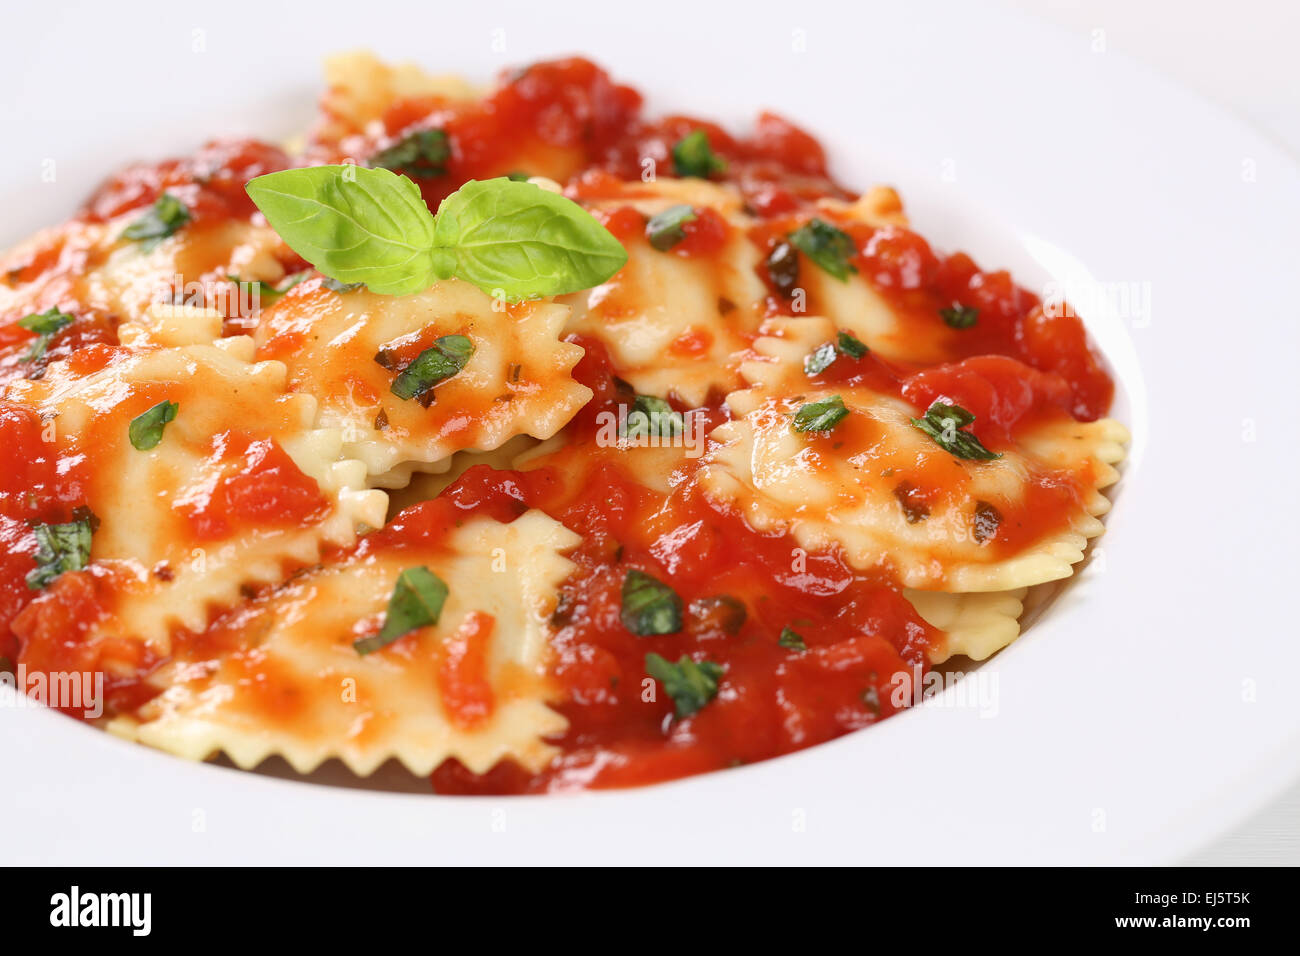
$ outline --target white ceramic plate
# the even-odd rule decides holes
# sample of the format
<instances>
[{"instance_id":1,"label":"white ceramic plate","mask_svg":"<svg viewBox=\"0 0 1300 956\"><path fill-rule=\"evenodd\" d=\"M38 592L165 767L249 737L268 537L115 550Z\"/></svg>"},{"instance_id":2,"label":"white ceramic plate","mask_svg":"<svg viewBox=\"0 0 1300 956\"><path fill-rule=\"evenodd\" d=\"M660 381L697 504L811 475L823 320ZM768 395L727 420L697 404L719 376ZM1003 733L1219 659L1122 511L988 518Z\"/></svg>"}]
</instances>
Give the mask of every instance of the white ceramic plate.
<instances>
[{"instance_id":1,"label":"white ceramic plate","mask_svg":"<svg viewBox=\"0 0 1300 956\"><path fill-rule=\"evenodd\" d=\"M6 862L140 863L339 862L850 862L854 863L1175 862L1279 792L1300 765L1300 645L1296 632L1296 358L1300 351L1294 278L1300 250L1300 175L1293 161L1246 127L1082 36L1059 33L966 3L656 5L331 2L287 7L235 0L212 6L165 2L20 6L8 11L0 48L5 148L0 153L1 244L70 213L100 177L127 160L188 150L209 135L285 136L309 121L323 53L357 46L486 79L504 66L579 51L651 94L651 109L674 108L743 125L763 106L786 114L822 135L845 182L897 184L920 231L941 248L966 248L985 266L1006 265L1030 288L1065 281L1120 380L1118 413L1135 436L1102 551L1026 636L984 669L998 678L997 714L931 702L875 728L779 760L647 789L567 797L455 799L324 787L184 762L118 741L62 717L0 700L0 746ZM41 182L42 161L56 161L56 183Z\"/></svg>"}]
</instances>

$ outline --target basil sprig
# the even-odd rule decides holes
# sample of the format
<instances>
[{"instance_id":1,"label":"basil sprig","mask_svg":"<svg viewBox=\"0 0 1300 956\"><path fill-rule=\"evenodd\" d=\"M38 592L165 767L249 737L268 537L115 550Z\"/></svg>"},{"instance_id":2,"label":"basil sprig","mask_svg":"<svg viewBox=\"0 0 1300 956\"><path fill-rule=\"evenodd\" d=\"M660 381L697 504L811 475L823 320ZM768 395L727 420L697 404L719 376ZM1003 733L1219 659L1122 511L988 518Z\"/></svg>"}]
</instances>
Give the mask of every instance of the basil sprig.
<instances>
[{"instance_id":1,"label":"basil sprig","mask_svg":"<svg viewBox=\"0 0 1300 956\"><path fill-rule=\"evenodd\" d=\"M857 250L851 236L821 219L814 218L788 235L789 242L807 256L824 271L840 281L847 281L849 274L858 271L851 261Z\"/></svg>"},{"instance_id":2,"label":"basil sprig","mask_svg":"<svg viewBox=\"0 0 1300 956\"><path fill-rule=\"evenodd\" d=\"M935 400L921 419L911 418L911 423L932 438L941 448L959 458L970 460L992 460L1002 457L1001 453L995 453L987 449L973 433L961 430L975 422L975 416L962 407Z\"/></svg>"},{"instance_id":3,"label":"basil sprig","mask_svg":"<svg viewBox=\"0 0 1300 956\"><path fill-rule=\"evenodd\" d=\"M683 610L681 598L666 584L653 577L633 568L626 573L622 589L621 622L628 631L639 636L677 633L683 624Z\"/></svg>"},{"instance_id":4,"label":"basil sprig","mask_svg":"<svg viewBox=\"0 0 1300 956\"><path fill-rule=\"evenodd\" d=\"M29 589L38 590L47 586L65 572L83 569L89 561L93 531L98 521L88 512L70 522L51 524L42 523L33 526L38 546L34 556L37 567L28 573L25 580Z\"/></svg>"},{"instance_id":5,"label":"basil sprig","mask_svg":"<svg viewBox=\"0 0 1300 956\"><path fill-rule=\"evenodd\" d=\"M696 662L684 654L674 664L656 653L648 653L645 658L645 671L661 683L665 691L674 702L675 717L680 720L693 715L715 698L718 692L718 682L725 670L719 663L707 660Z\"/></svg>"},{"instance_id":6,"label":"basil sprig","mask_svg":"<svg viewBox=\"0 0 1300 956\"><path fill-rule=\"evenodd\" d=\"M849 409L845 406L841 397L837 395L821 401L802 405L793 417L792 428L798 432L824 432L835 428L849 413Z\"/></svg>"},{"instance_id":7,"label":"basil sprig","mask_svg":"<svg viewBox=\"0 0 1300 956\"><path fill-rule=\"evenodd\" d=\"M123 238L140 242L144 250L151 250L164 239L172 235L191 220L191 213L181 200L169 193L163 192L155 201L148 211L131 223L121 234Z\"/></svg>"},{"instance_id":8,"label":"basil sprig","mask_svg":"<svg viewBox=\"0 0 1300 956\"><path fill-rule=\"evenodd\" d=\"M42 313L30 314L18 320L18 325L28 331L33 332L36 336L21 360L27 362L35 361L43 357L56 334L74 321L75 316L63 312L57 307L52 307Z\"/></svg>"},{"instance_id":9,"label":"basil sprig","mask_svg":"<svg viewBox=\"0 0 1300 956\"><path fill-rule=\"evenodd\" d=\"M406 295L422 291L437 280L454 277L472 283L490 295L500 294L511 300L566 294L601 284L627 262L627 251L604 227L576 203L529 183L502 178L468 182L441 202L436 216L430 213L414 181L385 169L350 166L320 166L269 173L249 181L246 191L286 243L327 277L344 284L360 282L377 294Z\"/></svg>"},{"instance_id":10,"label":"basil sprig","mask_svg":"<svg viewBox=\"0 0 1300 956\"><path fill-rule=\"evenodd\" d=\"M448 594L448 587L444 581L424 566L417 566L401 571L389 600L383 625L377 634L354 641L353 646L359 654L364 655L377 651L416 629L437 624Z\"/></svg>"},{"instance_id":11,"label":"basil sprig","mask_svg":"<svg viewBox=\"0 0 1300 956\"><path fill-rule=\"evenodd\" d=\"M130 443L138 450L150 450L160 443L166 424L174 420L179 407L175 401L165 400L153 406L132 420L128 430Z\"/></svg>"},{"instance_id":12,"label":"basil sprig","mask_svg":"<svg viewBox=\"0 0 1300 956\"><path fill-rule=\"evenodd\" d=\"M681 177L708 178L711 174L724 172L727 167L727 162L713 152L706 133L703 129L695 129L672 147L672 157L676 174Z\"/></svg>"}]
</instances>

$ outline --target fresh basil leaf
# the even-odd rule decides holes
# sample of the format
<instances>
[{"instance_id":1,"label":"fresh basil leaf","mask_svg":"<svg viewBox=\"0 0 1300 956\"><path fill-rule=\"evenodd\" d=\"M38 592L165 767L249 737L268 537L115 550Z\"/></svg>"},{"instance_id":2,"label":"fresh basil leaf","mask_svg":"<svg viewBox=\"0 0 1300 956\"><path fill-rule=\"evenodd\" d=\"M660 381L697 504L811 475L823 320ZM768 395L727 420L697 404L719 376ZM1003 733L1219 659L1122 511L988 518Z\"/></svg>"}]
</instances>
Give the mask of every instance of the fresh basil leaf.
<instances>
[{"instance_id":1,"label":"fresh basil leaf","mask_svg":"<svg viewBox=\"0 0 1300 956\"><path fill-rule=\"evenodd\" d=\"M977 308L965 306L955 302L951 308L942 308L938 311L946 324L955 329L966 329L975 325L978 319L979 312Z\"/></svg>"},{"instance_id":2,"label":"fresh basil leaf","mask_svg":"<svg viewBox=\"0 0 1300 956\"><path fill-rule=\"evenodd\" d=\"M160 443L166 424L174 420L179 406L175 401L164 400L133 419L128 428L130 443L138 450L150 450Z\"/></svg>"},{"instance_id":3,"label":"fresh basil leaf","mask_svg":"<svg viewBox=\"0 0 1300 956\"><path fill-rule=\"evenodd\" d=\"M831 343L825 343L804 358L804 373L811 377L820 373L830 366L837 357L837 351L835 345Z\"/></svg>"},{"instance_id":4,"label":"fresh basil leaf","mask_svg":"<svg viewBox=\"0 0 1300 956\"><path fill-rule=\"evenodd\" d=\"M868 353L869 348L849 331L839 331L836 346L840 353L854 359L860 359Z\"/></svg>"},{"instance_id":5,"label":"fresh basil leaf","mask_svg":"<svg viewBox=\"0 0 1300 956\"><path fill-rule=\"evenodd\" d=\"M431 178L446 173L446 165L451 156L450 144L446 133L439 129L427 129L411 133L393 145L373 155L368 161L369 167L384 168L412 177Z\"/></svg>"},{"instance_id":6,"label":"fresh basil leaf","mask_svg":"<svg viewBox=\"0 0 1300 956\"><path fill-rule=\"evenodd\" d=\"M192 218L189 209L178 198L164 191L155 201L148 211L129 225L121 234L123 238L142 242L142 249L149 250L155 247L164 239L174 234Z\"/></svg>"},{"instance_id":7,"label":"fresh basil leaf","mask_svg":"<svg viewBox=\"0 0 1300 956\"><path fill-rule=\"evenodd\" d=\"M437 624L448 594L448 587L444 581L424 566L417 566L401 571L389 600L383 625L377 634L354 641L353 646L359 654L364 655L377 651L416 629Z\"/></svg>"},{"instance_id":8,"label":"fresh basil leaf","mask_svg":"<svg viewBox=\"0 0 1300 956\"><path fill-rule=\"evenodd\" d=\"M779 646L789 649L801 651L806 651L808 648L802 636L787 626L782 629L778 641Z\"/></svg>"},{"instance_id":9,"label":"fresh basil leaf","mask_svg":"<svg viewBox=\"0 0 1300 956\"><path fill-rule=\"evenodd\" d=\"M444 200L438 209L432 244L438 275L453 275L475 285L490 295L500 292L512 300L572 293L598 285L614 275L627 261L627 252L614 236L577 203L529 183L500 178L484 181L470 181Z\"/></svg>"},{"instance_id":10,"label":"fresh basil leaf","mask_svg":"<svg viewBox=\"0 0 1300 956\"><path fill-rule=\"evenodd\" d=\"M686 655L682 655L675 664L655 653L648 653L645 658L646 673L661 683L665 691L674 702L675 715L678 720L692 716L715 698L718 692L718 682L724 673L724 668L716 662L707 660L696 662Z\"/></svg>"},{"instance_id":11,"label":"fresh basil leaf","mask_svg":"<svg viewBox=\"0 0 1300 956\"><path fill-rule=\"evenodd\" d=\"M849 414L849 409L844 404L841 397L837 395L819 402L804 404L794 415L792 426L796 432L820 432L832 430L844 418Z\"/></svg>"},{"instance_id":12,"label":"fresh basil leaf","mask_svg":"<svg viewBox=\"0 0 1300 956\"><path fill-rule=\"evenodd\" d=\"M623 437L633 439L650 436L659 437L668 437L682 434L685 426L682 413L674 410L666 400L654 396L638 395L635 399L631 410L627 416Z\"/></svg>"},{"instance_id":13,"label":"fresh basil leaf","mask_svg":"<svg viewBox=\"0 0 1300 956\"><path fill-rule=\"evenodd\" d=\"M941 448L959 458L971 460L993 460L1003 456L999 453L990 452L973 433L961 430L975 421L975 416L965 409L935 400L921 419L911 418L911 423L932 438Z\"/></svg>"},{"instance_id":14,"label":"fresh basil leaf","mask_svg":"<svg viewBox=\"0 0 1300 956\"><path fill-rule=\"evenodd\" d=\"M415 398L427 407L433 401L433 390L436 385L461 371L474 353L473 341L462 335L449 335L438 338L434 345L422 351L395 379L390 388L393 394L405 400Z\"/></svg>"},{"instance_id":15,"label":"fresh basil leaf","mask_svg":"<svg viewBox=\"0 0 1300 956\"><path fill-rule=\"evenodd\" d=\"M789 234L789 241L828 274L841 281L847 281L849 274L858 271L851 261L856 252L856 247L851 236L820 219L815 218Z\"/></svg>"},{"instance_id":16,"label":"fresh basil leaf","mask_svg":"<svg viewBox=\"0 0 1300 956\"><path fill-rule=\"evenodd\" d=\"M64 312L55 306L42 313L30 314L18 320L18 325L28 331L33 332L36 336L21 360L27 362L38 360L44 356L51 342L57 333L75 320L75 316Z\"/></svg>"},{"instance_id":17,"label":"fresh basil leaf","mask_svg":"<svg viewBox=\"0 0 1300 956\"><path fill-rule=\"evenodd\" d=\"M697 217L693 208L685 203L669 207L652 217L647 224L646 231L651 246L659 251L667 251L685 238L684 224L695 221Z\"/></svg>"},{"instance_id":18,"label":"fresh basil leaf","mask_svg":"<svg viewBox=\"0 0 1300 956\"><path fill-rule=\"evenodd\" d=\"M727 167L726 161L714 154L705 131L701 129L696 129L675 144L672 149L672 156L676 173L680 177L708 178L711 174L724 172Z\"/></svg>"},{"instance_id":19,"label":"fresh basil leaf","mask_svg":"<svg viewBox=\"0 0 1300 956\"><path fill-rule=\"evenodd\" d=\"M449 274L436 271L433 251L434 221L414 181L385 169L334 165L285 170L256 177L245 188L280 237L295 251L326 276L341 283L363 283L374 293L397 295L415 294Z\"/></svg>"},{"instance_id":20,"label":"fresh basil leaf","mask_svg":"<svg viewBox=\"0 0 1300 956\"><path fill-rule=\"evenodd\" d=\"M842 354L856 360L867 354L869 348L849 332L840 331L835 343L825 343L806 356L804 362L804 373L810 377L819 374L827 368Z\"/></svg>"},{"instance_id":21,"label":"fresh basil leaf","mask_svg":"<svg viewBox=\"0 0 1300 956\"><path fill-rule=\"evenodd\" d=\"M38 546L34 556L37 567L26 575L26 586L32 590L38 590L47 586L64 572L78 570L85 567L89 559L93 529L97 523L93 515L87 515L66 523L34 525L34 531Z\"/></svg>"},{"instance_id":22,"label":"fresh basil leaf","mask_svg":"<svg viewBox=\"0 0 1300 956\"><path fill-rule=\"evenodd\" d=\"M670 587L657 579L638 570L627 571L622 589L621 622L627 630L639 636L676 633L681 630L683 622L682 605L681 599Z\"/></svg>"}]
</instances>

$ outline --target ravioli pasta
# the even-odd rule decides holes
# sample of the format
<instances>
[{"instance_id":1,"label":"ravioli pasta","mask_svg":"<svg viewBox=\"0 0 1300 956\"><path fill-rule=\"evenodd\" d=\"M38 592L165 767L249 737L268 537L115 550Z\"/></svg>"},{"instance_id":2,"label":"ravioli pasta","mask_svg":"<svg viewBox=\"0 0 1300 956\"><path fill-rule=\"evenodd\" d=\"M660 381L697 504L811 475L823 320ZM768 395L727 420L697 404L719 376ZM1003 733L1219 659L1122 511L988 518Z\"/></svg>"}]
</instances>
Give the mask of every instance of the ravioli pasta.
<instances>
[{"instance_id":1,"label":"ravioli pasta","mask_svg":"<svg viewBox=\"0 0 1300 956\"><path fill-rule=\"evenodd\" d=\"M786 118L763 112L741 133L687 115L649 116L640 93L579 56L508 70L490 88L357 52L330 59L318 116L296 145L217 140L182 158L137 164L108 179L69 222L44 230L0 256L0 536L0 668L42 676L104 674L103 716L52 703L117 735L192 760L224 756L245 770L277 755L303 775L334 759L362 777L393 761L446 794L535 793L650 783L783 755L887 719L898 709L894 677L988 659L1015 640L1100 534L1129 434L1109 413L1115 385L1077 315L1048 313L1032 292L920 238L891 186L855 192L833 179L818 141ZM354 203L316 190L310 216L280 215L261 187L318 178L400 189L405 215L390 217L381 187ZM491 295L451 274L524 282L498 263L526 263L536 297ZM454 198L472 180L481 195L523 197L467 227ZM370 278L387 247L386 278L423 291L394 297L337 278Z\"/></svg>"}]
</instances>

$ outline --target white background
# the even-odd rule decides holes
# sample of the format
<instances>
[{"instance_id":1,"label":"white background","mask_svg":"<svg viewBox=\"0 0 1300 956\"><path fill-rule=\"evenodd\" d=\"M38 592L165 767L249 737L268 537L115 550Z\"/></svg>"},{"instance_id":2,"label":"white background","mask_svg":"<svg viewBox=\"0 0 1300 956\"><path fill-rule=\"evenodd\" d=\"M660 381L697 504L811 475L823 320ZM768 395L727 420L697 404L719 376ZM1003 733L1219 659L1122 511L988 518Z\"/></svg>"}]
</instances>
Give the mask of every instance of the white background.
<instances>
[{"instance_id":1,"label":"white background","mask_svg":"<svg viewBox=\"0 0 1300 956\"><path fill-rule=\"evenodd\" d=\"M1068 31L1090 35L1102 30L1108 46L1148 63L1189 88L1243 118L1300 157L1300 62L1295 51L1300 38L1300 3L1290 0L1160 0L1001 0L1005 6L1056 24ZM1300 865L1300 782L1282 798L1186 862L1197 864Z\"/></svg>"}]
</instances>

